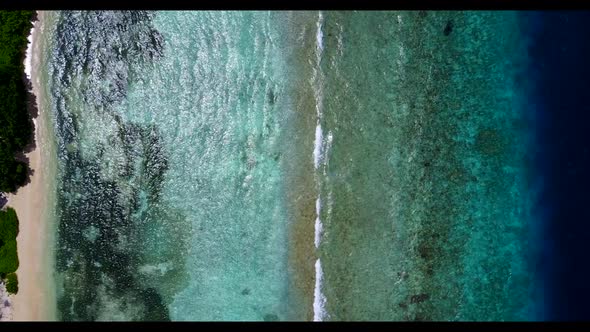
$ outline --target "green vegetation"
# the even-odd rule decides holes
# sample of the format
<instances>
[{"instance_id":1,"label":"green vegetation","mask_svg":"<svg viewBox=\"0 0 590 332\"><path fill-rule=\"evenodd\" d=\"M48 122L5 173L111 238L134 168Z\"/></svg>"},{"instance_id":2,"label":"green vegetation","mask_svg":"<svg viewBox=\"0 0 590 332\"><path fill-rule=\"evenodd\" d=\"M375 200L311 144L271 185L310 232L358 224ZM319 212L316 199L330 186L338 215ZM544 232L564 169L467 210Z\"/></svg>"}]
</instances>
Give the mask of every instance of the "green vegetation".
<instances>
[{"instance_id":1,"label":"green vegetation","mask_svg":"<svg viewBox=\"0 0 590 332\"><path fill-rule=\"evenodd\" d=\"M8 293L13 294L17 294L18 292L18 281L17 274L15 273L11 273L7 275L6 280L6 289Z\"/></svg>"},{"instance_id":2,"label":"green vegetation","mask_svg":"<svg viewBox=\"0 0 590 332\"><path fill-rule=\"evenodd\" d=\"M16 240L12 240L4 244L0 249L0 269L3 273L16 271L19 264L17 254Z\"/></svg>"},{"instance_id":3,"label":"green vegetation","mask_svg":"<svg viewBox=\"0 0 590 332\"><path fill-rule=\"evenodd\" d=\"M31 140L32 132L32 122L27 109L27 89L23 79L24 71L23 60L28 41L27 37L32 26L31 21L34 16L34 11L0 11L0 192L14 192L17 188L25 183L27 175L27 165L23 162L15 159L15 154L21 152Z\"/></svg>"},{"instance_id":4,"label":"green vegetation","mask_svg":"<svg viewBox=\"0 0 590 332\"><path fill-rule=\"evenodd\" d=\"M27 179L28 167L24 162L16 159L16 154L21 153L31 141L32 135L32 122L27 108L28 92L24 78L24 54L28 42L27 37L32 26L31 21L34 17L34 11L0 11L0 192L13 192L20 186L24 185ZM19 230L16 213L11 207L4 211L0 211L0 280L4 281L8 292L14 294L18 293L18 280L15 272L19 265L16 240Z\"/></svg>"},{"instance_id":5,"label":"green vegetation","mask_svg":"<svg viewBox=\"0 0 590 332\"><path fill-rule=\"evenodd\" d=\"M0 277L4 282L9 293L15 294L18 290L18 281L15 272L19 265L17 251L16 240L19 230L19 223L15 211L11 208L7 208L7 211L0 211Z\"/></svg>"},{"instance_id":6,"label":"green vegetation","mask_svg":"<svg viewBox=\"0 0 590 332\"><path fill-rule=\"evenodd\" d=\"M19 230L19 224L17 216L13 208L7 208L6 211L0 211L0 239L2 243L6 243L11 240L14 240L18 234Z\"/></svg>"}]
</instances>

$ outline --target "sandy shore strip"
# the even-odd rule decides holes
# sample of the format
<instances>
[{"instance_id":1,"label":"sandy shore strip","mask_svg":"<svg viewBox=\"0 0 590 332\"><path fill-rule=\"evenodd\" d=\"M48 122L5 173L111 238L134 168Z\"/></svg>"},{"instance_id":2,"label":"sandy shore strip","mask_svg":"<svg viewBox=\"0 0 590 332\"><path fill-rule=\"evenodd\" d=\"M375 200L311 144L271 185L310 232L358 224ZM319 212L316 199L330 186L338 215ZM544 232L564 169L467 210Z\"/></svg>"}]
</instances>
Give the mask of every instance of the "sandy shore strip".
<instances>
[{"instance_id":1,"label":"sandy shore strip","mask_svg":"<svg viewBox=\"0 0 590 332\"><path fill-rule=\"evenodd\" d=\"M30 183L19 189L15 195L8 195L8 205L16 210L19 221L19 233L17 239L17 250L20 264L17 273L19 281L19 289L18 294L10 296L12 320L19 321L42 320L55 320L55 294L52 272L54 259L52 245L54 229L49 223L53 208L51 202L53 195L48 195L54 186L55 168L49 159L52 142L48 138L47 120L47 110L40 106L44 105L40 87L39 66L41 45L39 37L43 32L43 13L38 11L38 21L34 22L34 26L31 37L30 52L25 60L26 72L31 77L33 92L37 98L39 114L34 120L36 148L25 156L29 157L30 167L33 171Z\"/></svg>"}]
</instances>

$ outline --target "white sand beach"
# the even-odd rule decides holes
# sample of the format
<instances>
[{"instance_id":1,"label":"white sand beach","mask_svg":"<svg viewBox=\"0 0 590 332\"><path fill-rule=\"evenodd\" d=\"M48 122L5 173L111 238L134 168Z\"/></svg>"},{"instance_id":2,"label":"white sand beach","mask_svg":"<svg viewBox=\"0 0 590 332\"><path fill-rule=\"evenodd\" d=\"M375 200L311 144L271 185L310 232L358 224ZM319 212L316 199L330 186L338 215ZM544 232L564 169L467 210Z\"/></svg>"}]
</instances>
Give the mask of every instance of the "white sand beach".
<instances>
[{"instance_id":1,"label":"white sand beach","mask_svg":"<svg viewBox=\"0 0 590 332\"><path fill-rule=\"evenodd\" d=\"M31 168L34 172L31 177L31 182L18 190L16 194L8 196L8 205L16 210L20 223L17 244L18 255L20 264L17 271L19 282L19 289L18 294L10 296L12 320L19 321L42 320L55 320L55 295L52 271L54 258L52 246L54 229L51 223L53 193L55 173L55 162L48 162L53 143L47 139L49 132L47 128L47 110L43 108L42 98L38 73L41 47L38 38L43 32L43 13L38 11L38 21L36 21L32 36L32 49L29 55L30 59L25 60L28 75L30 73L34 93L37 97L39 113L35 121L35 132L36 148L26 155L29 159Z\"/></svg>"}]
</instances>

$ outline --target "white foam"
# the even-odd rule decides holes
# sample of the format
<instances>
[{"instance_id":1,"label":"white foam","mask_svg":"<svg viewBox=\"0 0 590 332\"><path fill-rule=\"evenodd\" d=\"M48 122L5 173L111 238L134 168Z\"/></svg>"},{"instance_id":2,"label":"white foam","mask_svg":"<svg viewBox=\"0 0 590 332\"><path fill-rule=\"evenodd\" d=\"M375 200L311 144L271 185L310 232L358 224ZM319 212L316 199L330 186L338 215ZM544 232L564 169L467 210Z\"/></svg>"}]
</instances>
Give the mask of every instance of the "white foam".
<instances>
[{"instance_id":1,"label":"white foam","mask_svg":"<svg viewBox=\"0 0 590 332\"><path fill-rule=\"evenodd\" d=\"M314 157L314 166L317 171L322 161L323 139L323 132L321 124L323 95L322 86L322 78L320 66L324 47L323 32L323 14L319 12L317 24L316 37L316 53L317 57L316 70L314 70L314 80L316 88L315 90L316 108L318 120L315 133L314 149L313 153ZM319 257L315 264L315 280L313 308L314 314L313 321L323 321L327 315L325 309L326 300L321 290L323 278L323 273ZM321 200L319 196L317 197L316 204L315 234L314 240L315 248L318 249L321 241L323 226L320 218L321 208ZM331 134L329 138L331 142Z\"/></svg>"},{"instance_id":2,"label":"white foam","mask_svg":"<svg viewBox=\"0 0 590 332\"><path fill-rule=\"evenodd\" d=\"M32 63L32 53L33 37L35 28L34 27L34 22L32 22L33 24L33 29L32 27L28 38L28 43L26 51L26 54L24 62L24 67L25 73L28 79L31 79Z\"/></svg>"},{"instance_id":3,"label":"white foam","mask_svg":"<svg viewBox=\"0 0 590 332\"><path fill-rule=\"evenodd\" d=\"M318 123L316 127L315 135L314 150L313 152L314 156L314 165L315 169L317 169L319 165L321 160L323 135L322 128L320 123Z\"/></svg>"},{"instance_id":4,"label":"white foam","mask_svg":"<svg viewBox=\"0 0 590 332\"><path fill-rule=\"evenodd\" d=\"M314 73L313 80L315 88L314 91L318 121L315 132L314 155L314 164L316 170L319 167L322 156L323 133L321 125L323 96L322 81L322 75L320 65L323 47L323 34L322 30L323 24L323 16L321 12L319 14L317 23L316 39L317 59L316 68L313 69Z\"/></svg>"},{"instance_id":5,"label":"white foam","mask_svg":"<svg viewBox=\"0 0 590 332\"><path fill-rule=\"evenodd\" d=\"M313 307L314 313L314 321L323 321L327 315L325 309L326 299L321 290L323 278L323 272L321 266L320 259L317 259L315 265L315 270L316 274L315 278L314 299Z\"/></svg>"},{"instance_id":6,"label":"white foam","mask_svg":"<svg viewBox=\"0 0 590 332\"><path fill-rule=\"evenodd\" d=\"M343 37L343 29L342 25L336 24L338 26L339 32L337 36L337 47L338 55L341 56L343 55L344 51L344 45L342 35Z\"/></svg>"},{"instance_id":7,"label":"white foam","mask_svg":"<svg viewBox=\"0 0 590 332\"><path fill-rule=\"evenodd\" d=\"M315 223L315 235L314 242L316 249L320 247L319 246L321 241L321 234L323 230L323 226L320 219L319 214L316 218Z\"/></svg>"},{"instance_id":8,"label":"white foam","mask_svg":"<svg viewBox=\"0 0 590 332\"><path fill-rule=\"evenodd\" d=\"M317 25L316 38L316 46L319 52L323 51L323 33L322 29L323 27L323 16L321 12L319 12L318 20L316 24Z\"/></svg>"},{"instance_id":9,"label":"white foam","mask_svg":"<svg viewBox=\"0 0 590 332\"><path fill-rule=\"evenodd\" d=\"M321 210L321 199L318 197L316 201L316 213L319 217Z\"/></svg>"},{"instance_id":10,"label":"white foam","mask_svg":"<svg viewBox=\"0 0 590 332\"><path fill-rule=\"evenodd\" d=\"M316 249L319 248L323 227L320 217L321 207L321 201L319 197L316 201L316 217L317 215L315 222L315 235L314 242Z\"/></svg>"}]
</instances>

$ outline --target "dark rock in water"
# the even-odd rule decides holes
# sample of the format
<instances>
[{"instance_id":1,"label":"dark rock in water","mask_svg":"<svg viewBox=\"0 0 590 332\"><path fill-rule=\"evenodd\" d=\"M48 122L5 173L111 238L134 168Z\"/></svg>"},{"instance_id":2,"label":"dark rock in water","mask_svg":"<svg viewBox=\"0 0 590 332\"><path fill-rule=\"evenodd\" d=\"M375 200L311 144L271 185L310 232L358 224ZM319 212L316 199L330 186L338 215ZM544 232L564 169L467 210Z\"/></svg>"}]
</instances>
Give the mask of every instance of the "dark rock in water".
<instances>
[{"instance_id":1,"label":"dark rock in water","mask_svg":"<svg viewBox=\"0 0 590 332\"><path fill-rule=\"evenodd\" d=\"M61 14L62 19L57 26L57 37L61 46L54 51L54 56L59 65L56 69L61 84L67 87L71 84L72 79L82 74L86 76L88 87L99 87L82 89L85 103L100 105L108 105L117 103L123 100L127 94L128 84L132 76L136 75L134 68L137 64L156 61L163 56L164 44L163 36L151 25L152 14L144 11L131 12L91 11L69 11ZM101 85L104 81L111 83L101 88Z\"/></svg>"},{"instance_id":2,"label":"dark rock in water","mask_svg":"<svg viewBox=\"0 0 590 332\"><path fill-rule=\"evenodd\" d=\"M413 321L425 321L425 319L422 315L418 314L417 313L413 319Z\"/></svg>"},{"instance_id":3,"label":"dark rock in water","mask_svg":"<svg viewBox=\"0 0 590 332\"><path fill-rule=\"evenodd\" d=\"M250 294L250 290L247 288L246 288L242 290L241 293L243 295L248 295Z\"/></svg>"},{"instance_id":4,"label":"dark rock in water","mask_svg":"<svg viewBox=\"0 0 590 332\"><path fill-rule=\"evenodd\" d=\"M147 311L145 314L145 319L151 321L170 321L168 310L162 298L156 290L152 288L147 289L142 291L143 298Z\"/></svg>"},{"instance_id":5,"label":"dark rock in water","mask_svg":"<svg viewBox=\"0 0 590 332\"><path fill-rule=\"evenodd\" d=\"M431 297L427 294L420 294L418 295L413 295L410 299L410 303L420 303L425 301L429 299Z\"/></svg>"},{"instance_id":6,"label":"dark rock in water","mask_svg":"<svg viewBox=\"0 0 590 332\"><path fill-rule=\"evenodd\" d=\"M271 106L275 104L276 100L277 99L273 89L271 87L268 91L267 96L268 102Z\"/></svg>"},{"instance_id":7,"label":"dark rock in water","mask_svg":"<svg viewBox=\"0 0 590 332\"><path fill-rule=\"evenodd\" d=\"M443 32L445 36L449 36L450 34L453 30L453 22L452 20L448 20L445 27Z\"/></svg>"},{"instance_id":8,"label":"dark rock in water","mask_svg":"<svg viewBox=\"0 0 590 332\"><path fill-rule=\"evenodd\" d=\"M271 314L268 314L264 315L264 321L278 321L279 319L279 317L275 314L269 313Z\"/></svg>"},{"instance_id":9,"label":"dark rock in water","mask_svg":"<svg viewBox=\"0 0 590 332\"><path fill-rule=\"evenodd\" d=\"M277 152L273 154L273 160L278 161L280 159L281 155L281 153L279 152Z\"/></svg>"}]
</instances>

